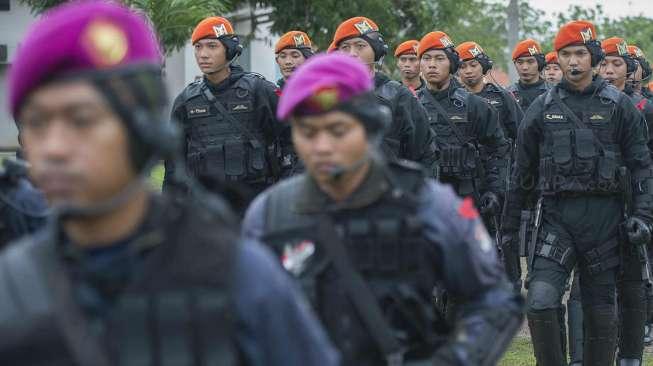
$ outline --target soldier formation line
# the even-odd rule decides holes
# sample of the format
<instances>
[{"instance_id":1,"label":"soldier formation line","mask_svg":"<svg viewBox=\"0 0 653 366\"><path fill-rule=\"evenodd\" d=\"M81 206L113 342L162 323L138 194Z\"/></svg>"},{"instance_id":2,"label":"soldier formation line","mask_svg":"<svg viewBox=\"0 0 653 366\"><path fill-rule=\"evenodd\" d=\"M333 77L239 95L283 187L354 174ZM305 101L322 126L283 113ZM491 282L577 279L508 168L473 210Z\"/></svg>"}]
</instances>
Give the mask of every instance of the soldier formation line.
<instances>
[{"instance_id":1,"label":"soldier formation line","mask_svg":"<svg viewBox=\"0 0 653 366\"><path fill-rule=\"evenodd\" d=\"M526 318L538 366L640 366L645 345L650 343L653 308L650 251L653 216L653 146L648 123L653 123L653 95L644 86L653 73L644 53L619 35L600 41L593 23L577 19L559 28L549 55L531 38L519 42L511 55L520 81L505 88L491 78L493 63L480 44L470 40L456 45L444 31L429 32L419 40L408 40L393 48L401 82L377 70L390 50L374 20L360 16L343 21L337 28L326 53L317 53L307 33L292 30L280 37L273 52L283 78L274 83L237 65L243 46L228 19L211 15L197 24L190 38L202 76L178 93L169 116L157 35L143 15L116 3L92 0L61 5L47 12L27 33L9 71L9 109L19 130L20 158L4 160L0 177L0 365L291 365L496 366ZM162 161L166 164L162 193L153 193L146 182L151 170Z\"/></svg>"}]
</instances>

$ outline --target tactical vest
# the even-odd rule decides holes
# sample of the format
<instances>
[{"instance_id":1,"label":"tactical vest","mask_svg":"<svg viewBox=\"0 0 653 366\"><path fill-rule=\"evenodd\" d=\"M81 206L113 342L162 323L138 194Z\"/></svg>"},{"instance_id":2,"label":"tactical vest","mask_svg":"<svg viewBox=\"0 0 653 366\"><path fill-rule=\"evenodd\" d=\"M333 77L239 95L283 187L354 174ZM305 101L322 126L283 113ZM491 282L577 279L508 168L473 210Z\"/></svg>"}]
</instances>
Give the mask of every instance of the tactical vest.
<instances>
[{"instance_id":1,"label":"tactical vest","mask_svg":"<svg viewBox=\"0 0 653 366\"><path fill-rule=\"evenodd\" d=\"M215 98L236 121L231 121L225 116L203 95L203 91L207 86L204 80L197 81L187 88L185 105L186 117L185 129L188 137L187 146L187 163L191 173L195 175L205 174L230 181L240 181L248 183L264 183L270 172L266 158L267 139L264 128L256 118L256 88L261 79L257 75L246 73L234 84ZM239 127L234 122L238 123Z\"/></svg>"},{"instance_id":2,"label":"tactical vest","mask_svg":"<svg viewBox=\"0 0 653 366\"><path fill-rule=\"evenodd\" d=\"M538 96L548 91L547 83L543 83L536 87L526 89L520 87L518 83L508 86L507 90L512 93L516 101L520 105L524 112L526 112L530 106Z\"/></svg>"},{"instance_id":3,"label":"tactical vest","mask_svg":"<svg viewBox=\"0 0 653 366\"><path fill-rule=\"evenodd\" d=\"M456 88L447 100L439 104L447 114L448 120L443 119L433 103L438 103L428 89L420 90L420 101L426 110L428 115L431 128L435 131L436 139L440 152L440 178L443 182L455 184L456 192L460 195L466 196L482 191L484 179L483 165L481 161L480 150L474 131L474 126L469 116L468 109L468 99L470 94L462 88ZM452 125L457 129L453 130Z\"/></svg>"},{"instance_id":4,"label":"tactical vest","mask_svg":"<svg viewBox=\"0 0 653 366\"><path fill-rule=\"evenodd\" d=\"M390 189L381 199L363 208L340 210L330 213L353 265L365 280L377 299L385 317L400 341L408 349L407 358L423 356L434 352L436 341L435 328L438 323L432 303L432 291L435 285L434 246L423 238L421 221L417 216L416 194L423 185L423 173L396 166L389 169L399 183L395 189ZM279 255L285 268L297 277L334 342L343 354L344 360L343 364L376 365L384 364L380 352L345 291L315 233L315 229L321 213L296 213L291 208L299 188L305 183L306 176L300 176L283 182L269 193L267 203L264 241Z\"/></svg>"},{"instance_id":5,"label":"tactical vest","mask_svg":"<svg viewBox=\"0 0 653 366\"><path fill-rule=\"evenodd\" d=\"M539 145L540 153L538 189L545 193L556 193L567 192L572 193L615 194L621 191L618 179L618 168L623 165L620 148L615 138L615 110L621 96L619 91L612 87L603 87L596 98L589 99L580 117L586 128L578 125L561 108L553 97L553 93L560 93L559 88L555 87L546 94L541 118L542 120L543 138Z\"/></svg>"},{"instance_id":6,"label":"tactical vest","mask_svg":"<svg viewBox=\"0 0 653 366\"><path fill-rule=\"evenodd\" d=\"M401 126L398 126L396 121L393 120L389 130L385 134L381 147L382 150L389 159L392 160L405 156L405 152L406 146L404 146L405 141L402 141L402 137L400 132ZM393 118L394 119L397 108L396 102L402 84L393 80L389 80L376 88L374 92L379 102L384 105L390 108Z\"/></svg>"},{"instance_id":7,"label":"tactical vest","mask_svg":"<svg viewBox=\"0 0 653 366\"><path fill-rule=\"evenodd\" d=\"M482 98L499 113L499 122L503 130L505 136L515 140L516 137L517 126L516 123L520 121L513 121L510 114L505 97L512 98L503 91L492 84L487 84L490 86L485 88L479 93L477 95Z\"/></svg>"},{"instance_id":8,"label":"tactical vest","mask_svg":"<svg viewBox=\"0 0 653 366\"><path fill-rule=\"evenodd\" d=\"M167 207L166 213L176 219L159 222L169 236L160 231L149 232L143 239L149 238L154 242L161 240L144 261L140 272L120 295L100 329L83 315L75 301L76 285L72 283L57 246L54 224L48 233L10 247L0 257L0 364L58 365L241 365L234 341L235 337L231 326L234 312L229 294L230 266L233 249L218 237L215 222L186 208Z\"/></svg>"}]
</instances>

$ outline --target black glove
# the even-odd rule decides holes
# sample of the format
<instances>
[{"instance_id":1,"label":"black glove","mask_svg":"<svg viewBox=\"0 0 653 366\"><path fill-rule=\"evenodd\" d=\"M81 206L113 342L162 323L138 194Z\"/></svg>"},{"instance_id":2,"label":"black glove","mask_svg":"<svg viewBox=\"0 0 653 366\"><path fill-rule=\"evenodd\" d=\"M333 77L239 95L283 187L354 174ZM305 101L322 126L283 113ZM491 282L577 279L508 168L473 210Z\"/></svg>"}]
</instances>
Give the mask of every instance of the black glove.
<instances>
[{"instance_id":1,"label":"black glove","mask_svg":"<svg viewBox=\"0 0 653 366\"><path fill-rule=\"evenodd\" d=\"M486 215L497 215L501 210L501 204L498 197L495 193L491 192L486 192L481 196L479 205L481 214Z\"/></svg>"},{"instance_id":2,"label":"black glove","mask_svg":"<svg viewBox=\"0 0 653 366\"><path fill-rule=\"evenodd\" d=\"M505 233L501 236L502 242L500 246L502 250L510 250L510 248L514 245L515 245L514 241L517 236L512 233L508 232L510 233Z\"/></svg>"},{"instance_id":3,"label":"black glove","mask_svg":"<svg viewBox=\"0 0 653 366\"><path fill-rule=\"evenodd\" d=\"M651 229L647 222L640 218L636 216L632 216L626 220L625 225L625 230L628 237L629 242L634 245L643 245L649 243L651 239Z\"/></svg>"}]
</instances>

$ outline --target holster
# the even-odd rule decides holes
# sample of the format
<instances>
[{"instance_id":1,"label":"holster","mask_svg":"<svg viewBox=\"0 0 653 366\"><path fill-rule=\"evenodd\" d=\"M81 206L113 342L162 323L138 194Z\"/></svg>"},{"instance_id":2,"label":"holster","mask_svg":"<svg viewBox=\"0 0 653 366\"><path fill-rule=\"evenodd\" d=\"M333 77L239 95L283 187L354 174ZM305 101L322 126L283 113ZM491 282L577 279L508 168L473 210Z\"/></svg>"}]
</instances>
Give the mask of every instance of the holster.
<instances>
[{"instance_id":1,"label":"holster","mask_svg":"<svg viewBox=\"0 0 653 366\"><path fill-rule=\"evenodd\" d=\"M530 236L532 226L533 216L533 212L530 210L522 210L521 212L519 234L519 257L528 257L528 243Z\"/></svg>"}]
</instances>

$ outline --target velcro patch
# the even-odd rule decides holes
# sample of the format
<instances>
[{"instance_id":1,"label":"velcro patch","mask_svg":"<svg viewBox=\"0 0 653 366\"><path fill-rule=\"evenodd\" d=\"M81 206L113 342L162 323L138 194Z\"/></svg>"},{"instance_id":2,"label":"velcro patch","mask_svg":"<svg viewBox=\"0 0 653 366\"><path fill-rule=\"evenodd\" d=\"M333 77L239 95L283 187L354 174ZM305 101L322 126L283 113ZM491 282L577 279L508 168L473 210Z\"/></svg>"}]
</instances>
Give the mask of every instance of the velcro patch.
<instances>
[{"instance_id":1,"label":"velcro patch","mask_svg":"<svg viewBox=\"0 0 653 366\"><path fill-rule=\"evenodd\" d=\"M567 121L567 117L563 114L559 113L545 113L544 116L544 120L547 122L565 122Z\"/></svg>"},{"instance_id":2,"label":"velcro patch","mask_svg":"<svg viewBox=\"0 0 653 366\"><path fill-rule=\"evenodd\" d=\"M195 118L209 116L210 114L210 109L208 105L201 105L197 106L193 106L188 108L187 113L188 118Z\"/></svg>"},{"instance_id":3,"label":"velcro patch","mask_svg":"<svg viewBox=\"0 0 653 366\"><path fill-rule=\"evenodd\" d=\"M252 111L252 102L250 101L244 101L240 102L234 102L228 103L228 110L231 112L237 113L248 112Z\"/></svg>"}]
</instances>

